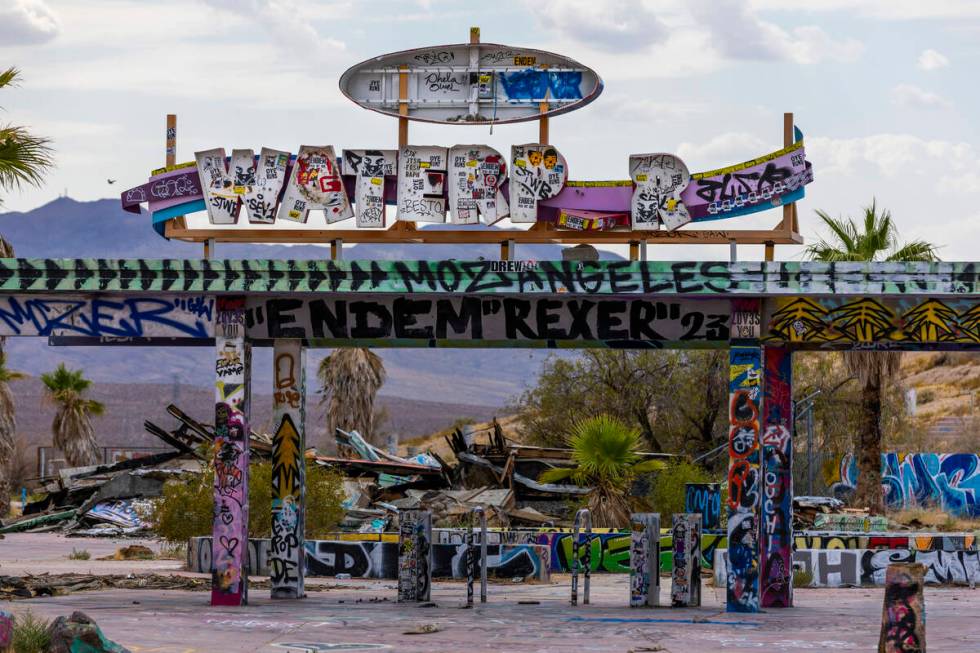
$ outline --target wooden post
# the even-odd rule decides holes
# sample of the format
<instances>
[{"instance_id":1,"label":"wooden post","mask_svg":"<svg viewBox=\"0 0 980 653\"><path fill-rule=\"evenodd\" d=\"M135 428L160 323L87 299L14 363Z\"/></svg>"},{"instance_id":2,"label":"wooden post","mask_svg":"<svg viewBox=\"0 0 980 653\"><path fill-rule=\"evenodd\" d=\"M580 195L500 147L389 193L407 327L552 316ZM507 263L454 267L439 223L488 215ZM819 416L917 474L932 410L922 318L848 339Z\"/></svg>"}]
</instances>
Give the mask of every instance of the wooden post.
<instances>
[{"instance_id":1,"label":"wooden post","mask_svg":"<svg viewBox=\"0 0 980 653\"><path fill-rule=\"evenodd\" d=\"M783 147L788 147L792 145L794 141L794 114L791 112L784 113L783 134ZM795 211L795 203L784 204L782 208L783 212L783 216L781 224L782 229L790 233L795 231L794 217ZM767 246L767 256L766 260L773 260L768 257L768 244Z\"/></svg>"},{"instance_id":2,"label":"wooden post","mask_svg":"<svg viewBox=\"0 0 980 653\"><path fill-rule=\"evenodd\" d=\"M166 138L165 165L169 167L176 164L176 114L167 114L166 119Z\"/></svg>"},{"instance_id":3,"label":"wooden post","mask_svg":"<svg viewBox=\"0 0 980 653\"><path fill-rule=\"evenodd\" d=\"M399 109L398 130L398 143L400 148L408 145L408 89L408 80L407 65L400 66L399 81Z\"/></svg>"},{"instance_id":4,"label":"wooden post","mask_svg":"<svg viewBox=\"0 0 980 653\"><path fill-rule=\"evenodd\" d=\"M176 132L177 118L176 114L166 114L166 121L165 148L165 166L168 168L176 165ZM184 216L176 216L173 223L180 228L186 228Z\"/></svg>"},{"instance_id":5,"label":"wooden post","mask_svg":"<svg viewBox=\"0 0 980 653\"><path fill-rule=\"evenodd\" d=\"M515 245L514 240L510 239L501 242L500 245L500 253L501 260L513 260L514 255Z\"/></svg>"},{"instance_id":6,"label":"wooden post","mask_svg":"<svg viewBox=\"0 0 980 653\"><path fill-rule=\"evenodd\" d=\"M629 261L635 261L640 260L640 241L630 241L629 246Z\"/></svg>"},{"instance_id":7,"label":"wooden post","mask_svg":"<svg viewBox=\"0 0 980 653\"><path fill-rule=\"evenodd\" d=\"M342 255L343 239L335 239L330 242L330 256L331 260L342 260Z\"/></svg>"},{"instance_id":8,"label":"wooden post","mask_svg":"<svg viewBox=\"0 0 980 653\"><path fill-rule=\"evenodd\" d=\"M766 241L765 246L765 252L764 261L774 261L774 243L771 241Z\"/></svg>"},{"instance_id":9,"label":"wooden post","mask_svg":"<svg viewBox=\"0 0 980 653\"><path fill-rule=\"evenodd\" d=\"M538 142L541 144L549 144L549 120L547 113L549 110L549 103L546 101L539 103L539 113L543 114L539 119L539 133ZM545 94L545 98L546 100L550 93L550 89L546 89ZM547 68L547 66L542 66L542 68Z\"/></svg>"}]
</instances>

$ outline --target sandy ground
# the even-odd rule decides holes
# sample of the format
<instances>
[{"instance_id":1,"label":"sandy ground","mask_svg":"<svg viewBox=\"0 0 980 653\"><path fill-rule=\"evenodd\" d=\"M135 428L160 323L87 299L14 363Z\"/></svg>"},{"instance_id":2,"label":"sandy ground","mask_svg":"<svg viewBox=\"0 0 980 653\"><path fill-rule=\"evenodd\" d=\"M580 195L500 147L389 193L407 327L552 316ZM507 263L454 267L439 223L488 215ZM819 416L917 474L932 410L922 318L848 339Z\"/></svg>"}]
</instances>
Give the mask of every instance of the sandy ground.
<instances>
[{"instance_id":1,"label":"sandy ground","mask_svg":"<svg viewBox=\"0 0 980 653\"><path fill-rule=\"evenodd\" d=\"M569 576L557 575L549 585L491 583L488 603L465 611L465 586L457 582L435 582L433 592L434 607L395 603L396 590L393 581L313 579L308 598L297 601L270 600L267 590L253 590L248 607L212 608L205 592L138 590L112 590L5 603L1 606L16 613L28 610L47 619L81 609L98 622L107 636L136 652L191 653L210 651L340 651L385 650L409 653L442 651L543 653L573 651L662 651L685 653L747 649L778 651L874 651L878 645L883 589L817 589L796 591L794 608L749 615L724 613L724 592L704 585L702 608L683 609L661 608L633 609L627 608L628 586L626 575L596 574L592 579L592 605L569 606ZM95 557L113 552L122 542L91 540L69 540L51 535L14 535L0 542L0 575L30 571L116 573L150 571L166 573L180 566L177 561L125 562L68 561L66 557L73 547L88 549ZM980 651L980 590L926 588L927 642L931 651L951 653ZM431 624L440 630L427 634L405 634ZM665 601L669 592L669 579L663 578L661 596ZM317 584L329 581L331 589L317 591Z\"/></svg>"}]
</instances>

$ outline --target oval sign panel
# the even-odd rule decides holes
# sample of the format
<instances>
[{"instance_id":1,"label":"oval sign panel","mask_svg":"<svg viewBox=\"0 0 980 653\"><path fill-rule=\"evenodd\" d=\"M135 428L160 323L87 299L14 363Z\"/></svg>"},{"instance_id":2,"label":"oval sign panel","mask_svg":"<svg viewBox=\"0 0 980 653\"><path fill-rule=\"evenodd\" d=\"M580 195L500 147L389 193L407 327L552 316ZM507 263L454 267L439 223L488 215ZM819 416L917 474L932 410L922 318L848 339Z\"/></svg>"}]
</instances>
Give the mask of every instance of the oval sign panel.
<instances>
[{"instance_id":1,"label":"oval sign panel","mask_svg":"<svg viewBox=\"0 0 980 653\"><path fill-rule=\"evenodd\" d=\"M403 51L380 56L349 68L340 78L340 89L350 99L361 106L387 115L421 121L448 124L487 124L520 122L563 113L585 106L603 92L602 80L594 71L571 59L550 52L484 43L437 46ZM403 101L407 107L407 116L399 115L399 106Z\"/></svg>"}]
</instances>

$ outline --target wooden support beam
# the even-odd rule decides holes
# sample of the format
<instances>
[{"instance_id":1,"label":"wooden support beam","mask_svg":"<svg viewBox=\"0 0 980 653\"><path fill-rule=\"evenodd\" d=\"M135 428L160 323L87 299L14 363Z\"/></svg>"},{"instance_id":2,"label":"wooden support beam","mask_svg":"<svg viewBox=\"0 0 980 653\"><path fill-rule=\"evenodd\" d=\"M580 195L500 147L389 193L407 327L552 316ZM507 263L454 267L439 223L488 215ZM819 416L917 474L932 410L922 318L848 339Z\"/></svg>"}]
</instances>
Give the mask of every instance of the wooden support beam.
<instances>
[{"instance_id":1,"label":"wooden support beam","mask_svg":"<svg viewBox=\"0 0 980 653\"><path fill-rule=\"evenodd\" d=\"M408 138L409 122L407 117L409 108L408 105L408 80L407 65L401 65L400 70L405 72L399 72L399 109L398 130L398 143L400 148L408 145Z\"/></svg>"},{"instance_id":2,"label":"wooden support beam","mask_svg":"<svg viewBox=\"0 0 980 653\"><path fill-rule=\"evenodd\" d=\"M517 244L626 244L637 239L636 231L584 231L549 229L505 230L498 229L474 230L429 229L411 230L414 224L401 221L389 229L277 229L274 225L227 229L193 229L179 228L171 221L165 225L165 237L190 242L202 242L212 237L215 242L242 243L328 243L339 238L349 243L401 243L408 242L424 244L499 244L504 237ZM642 238L649 243L678 244L729 244L733 241L740 245L799 244L803 243L801 235L783 230L682 230L672 232L664 230L643 232Z\"/></svg>"},{"instance_id":3,"label":"wooden support beam","mask_svg":"<svg viewBox=\"0 0 980 653\"><path fill-rule=\"evenodd\" d=\"M767 241L765 244L765 252L764 261L774 261L774 241Z\"/></svg>"},{"instance_id":4,"label":"wooden support beam","mask_svg":"<svg viewBox=\"0 0 980 653\"><path fill-rule=\"evenodd\" d=\"M177 118L176 114L166 114L166 121L165 148L165 166L170 167L176 165L176 140ZM180 227L186 227L185 216L177 216L173 219Z\"/></svg>"},{"instance_id":5,"label":"wooden support beam","mask_svg":"<svg viewBox=\"0 0 980 653\"><path fill-rule=\"evenodd\" d=\"M790 112L784 113L783 132L783 146L787 147L793 144L794 136L794 115ZM793 214L795 203L784 204L782 208L783 216L780 226L783 231L791 232L795 232L793 220Z\"/></svg>"},{"instance_id":6,"label":"wooden support beam","mask_svg":"<svg viewBox=\"0 0 980 653\"><path fill-rule=\"evenodd\" d=\"M634 261L640 260L640 241L629 241L629 260Z\"/></svg>"}]
</instances>

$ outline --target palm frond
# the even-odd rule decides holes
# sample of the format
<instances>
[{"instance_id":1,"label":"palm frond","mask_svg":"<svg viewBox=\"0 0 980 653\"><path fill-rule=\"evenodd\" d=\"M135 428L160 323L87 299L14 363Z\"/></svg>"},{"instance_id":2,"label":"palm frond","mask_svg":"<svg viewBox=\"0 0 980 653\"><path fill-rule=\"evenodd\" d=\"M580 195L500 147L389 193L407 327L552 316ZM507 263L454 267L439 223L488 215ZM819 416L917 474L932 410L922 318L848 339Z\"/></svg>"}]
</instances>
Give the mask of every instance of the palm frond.
<instances>
[{"instance_id":1,"label":"palm frond","mask_svg":"<svg viewBox=\"0 0 980 653\"><path fill-rule=\"evenodd\" d=\"M25 184L37 186L41 184L45 172L55 164L49 139L33 135L21 126L0 126L0 188L16 188Z\"/></svg>"},{"instance_id":2,"label":"palm frond","mask_svg":"<svg viewBox=\"0 0 980 653\"><path fill-rule=\"evenodd\" d=\"M804 253L808 259L829 262L850 262L883 260L888 261L939 261L936 246L921 240L915 241L899 246L898 231L889 209L878 209L875 199L871 205L864 208L863 225L860 229L853 219L833 218L823 211L816 211L824 226L832 232L833 238L829 240L821 239L814 244L807 247Z\"/></svg>"},{"instance_id":3,"label":"palm frond","mask_svg":"<svg viewBox=\"0 0 980 653\"><path fill-rule=\"evenodd\" d=\"M12 86L16 85L16 81L20 73L18 69L14 67L10 67L0 73L0 88L7 86Z\"/></svg>"},{"instance_id":4,"label":"palm frond","mask_svg":"<svg viewBox=\"0 0 980 653\"><path fill-rule=\"evenodd\" d=\"M574 468L553 468L544 471L539 476L538 480L543 483L558 483L569 480L573 480L573 478L576 474L577 470Z\"/></svg>"},{"instance_id":5,"label":"palm frond","mask_svg":"<svg viewBox=\"0 0 980 653\"><path fill-rule=\"evenodd\" d=\"M937 247L925 241L917 240L905 244L891 253L885 260L888 261L898 261L913 262L917 261L926 262L940 261L937 251Z\"/></svg>"},{"instance_id":6,"label":"palm frond","mask_svg":"<svg viewBox=\"0 0 980 653\"><path fill-rule=\"evenodd\" d=\"M634 464L631 468L631 472L638 474L660 471L667 468L667 463L661 460L651 459Z\"/></svg>"}]
</instances>

